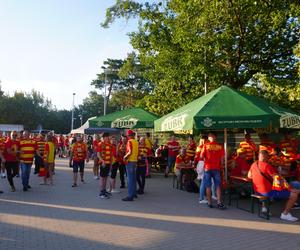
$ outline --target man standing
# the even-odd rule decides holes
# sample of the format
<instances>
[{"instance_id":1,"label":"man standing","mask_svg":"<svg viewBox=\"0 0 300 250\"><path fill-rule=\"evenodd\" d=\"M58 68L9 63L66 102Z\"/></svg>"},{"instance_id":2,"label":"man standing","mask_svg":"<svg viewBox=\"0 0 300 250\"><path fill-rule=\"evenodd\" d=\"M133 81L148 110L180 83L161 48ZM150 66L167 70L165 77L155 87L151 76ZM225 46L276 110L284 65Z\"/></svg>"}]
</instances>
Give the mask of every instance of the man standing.
<instances>
[{"instance_id":1,"label":"man standing","mask_svg":"<svg viewBox=\"0 0 300 250\"><path fill-rule=\"evenodd\" d=\"M16 190L14 185L13 178L18 174L18 170L19 166L18 160L19 142L16 140L17 136L17 132L13 131L10 136L5 143L5 147L3 157L5 162L5 166L7 174L7 178L9 183L11 187L11 191L14 192Z\"/></svg>"},{"instance_id":2,"label":"man standing","mask_svg":"<svg viewBox=\"0 0 300 250\"><path fill-rule=\"evenodd\" d=\"M220 173L221 167L221 163L224 157L224 150L222 145L218 144L216 140L216 135L213 133L208 133L208 140L210 141L204 144L200 157L204 159L204 175L203 179L204 185L206 189L206 193L209 207L212 208L212 196L211 189L212 183L211 179L213 179L214 184L217 191L217 200L218 202L217 207L220 209L224 209L226 208L221 200L221 178Z\"/></svg>"},{"instance_id":3,"label":"man standing","mask_svg":"<svg viewBox=\"0 0 300 250\"><path fill-rule=\"evenodd\" d=\"M93 169L94 179L98 180L99 178L99 160L97 154L98 145L100 142L100 136L97 134L95 134L93 139L92 148L93 152L92 156L93 162L94 160Z\"/></svg>"},{"instance_id":4,"label":"man standing","mask_svg":"<svg viewBox=\"0 0 300 250\"><path fill-rule=\"evenodd\" d=\"M73 168L73 183L72 187L77 187L78 172L78 168L79 170L81 178L81 182L84 183L84 178L83 180L84 175L85 159L87 163L89 161L87 149L87 145L83 142L83 138L80 134L76 137L76 141L73 145L71 151L70 160L70 164ZM73 160L73 165L72 163Z\"/></svg>"},{"instance_id":5,"label":"man standing","mask_svg":"<svg viewBox=\"0 0 300 250\"><path fill-rule=\"evenodd\" d=\"M120 180L121 184L120 189L125 188L125 176L126 168L124 160L124 155L125 157L126 151L127 139L125 135L123 135L121 136L121 140L119 143L117 147L117 159L119 167Z\"/></svg>"},{"instance_id":6,"label":"man standing","mask_svg":"<svg viewBox=\"0 0 300 250\"><path fill-rule=\"evenodd\" d=\"M176 140L175 136L173 134L167 144L168 150L168 162L167 167L165 173L165 178L167 178L170 170L172 171L173 168L175 164L176 158L179 152L180 146L180 145Z\"/></svg>"},{"instance_id":7,"label":"man standing","mask_svg":"<svg viewBox=\"0 0 300 250\"><path fill-rule=\"evenodd\" d=\"M35 156L35 165L34 174L38 174L40 169L43 165L43 159L42 159L44 152L45 142L45 138L43 134L39 134L37 138L36 139L37 146L40 156L36 155Z\"/></svg>"},{"instance_id":8,"label":"man standing","mask_svg":"<svg viewBox=\"0 0 300 250\"><path fill-rule=\"evenodd\" d=\"M248 164L252 164L255 159L257 150L257 146L256 145L251 138L251 134L250 133L246 133L245 135L245 139L244 140L240 142L240 148L242 148L246 150L246 159L248 163Z\"/></svg>"},{"instance_id":9,"label":"man standing","mask_svg":"<svg viewBox=\"0 0 300 250\"><path fill-rule=\"evenodd\" d=\"M147 177L151 177L151 169L153 158L153 143L151 139L150 134L149 132L146 133L145 144L146 148L148 148L148 150L146 160L146 175Z\"/></svg>"},{"instance_id":10,"label":"man standing","mask_svg":"<svg viewBox=\"0 0 300 250\"><path fill-rule=\"evenodd\" d=\"M146 145L144 136L143 138L142 136L139 141L139 153L138 158L137 167L136 171L137 181L139 188L137 192L139 194L144 194L145 183L146 171L146 163L149 149Z\"/></svg>"},{"instance_id":11,"label":"man standing","mask_svg":"<svg viewBox=\"0 0 300 250\"><path fill-rule=\"evenodd\" d=\"M5 144L6 139L4 135L3 137L3 133L4 132L0 131L0 153L2 153L3 155ZM2 178L6 178L6 176L4 162L3 163L0 157L0 170L1 176Z\"/></svg>"},{"instance_id":12,"label":"man standing","mask_svg":"<svg viewBox=\"0 0 300 250\"><path fill-rule=\"evenodd\" d=\"M47 178L49 174L50 185L53 185L53 174L55 159L55 146L53 142L53 139L51 134L50 133L47 137L44 147L44 152L43 159L45 170L46 168L44 179L44 184L47 185Z\"/></svg>"},{"instance_id":13,"label":"man standing","mask_svg":"<svg viewBox=\"0 0 300 250\"><path fill-rule=\"evenodd\" d=\"M107 177L108 177L112 162L112 156L113 158L112 151L112 146L110 142L109 133L103 133L103 141L99 143L97 151L97 153L100 165L100 192L99 196L101 199L105 199L109 198L110 192L109 194L106 190Z\"/></svg>"},{"instance_id":14,"label":"man standing","mask_svg":"<svg viewBox=\"0 0 300 250\"><path fill-rule=\"evenodd\" d=\"M124 157L124 161L127 162L126 167L127 176L128 182L128 196L122 199L124 201L133 201L133 198L136 197L136 169L139 151L139 147L138 142L135 138L135 132L131 130L127 130L128 141L126 147L126 153Z\"/></svg>"},{"instance_id":15,"label":"man standing","mask_svg":"<svg viewBox=\"0 0 300 250\"><path fill-rule=\"evenodd\" d=\"M35 153L36 154L40 157L38 150L37 145L35 140L29 138L30 134L27 130L23 132L23 137L20 142L20 161L21 173L23 188L23 192L28 191L31 187L29 184L30 173Z\"/></svg>"}]
</instances>

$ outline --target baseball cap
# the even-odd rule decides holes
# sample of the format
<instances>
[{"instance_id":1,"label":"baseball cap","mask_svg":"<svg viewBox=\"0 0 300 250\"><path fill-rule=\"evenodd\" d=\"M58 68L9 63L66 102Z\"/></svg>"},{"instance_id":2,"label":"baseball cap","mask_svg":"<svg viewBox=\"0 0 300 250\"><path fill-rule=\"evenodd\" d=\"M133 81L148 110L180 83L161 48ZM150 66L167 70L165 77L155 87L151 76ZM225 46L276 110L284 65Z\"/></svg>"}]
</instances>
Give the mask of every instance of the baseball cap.
<instances>
[{"instance_id":1,"label":"baseball cap","mask_svg":"<svg viewBox=\"0 0 300 250\"><path fill-rule=\"evenodd\" d=\"M134 136L135 134L136 133L132 130L128 130L127 132L127 136Z\"/></svg>"}]
</instances>

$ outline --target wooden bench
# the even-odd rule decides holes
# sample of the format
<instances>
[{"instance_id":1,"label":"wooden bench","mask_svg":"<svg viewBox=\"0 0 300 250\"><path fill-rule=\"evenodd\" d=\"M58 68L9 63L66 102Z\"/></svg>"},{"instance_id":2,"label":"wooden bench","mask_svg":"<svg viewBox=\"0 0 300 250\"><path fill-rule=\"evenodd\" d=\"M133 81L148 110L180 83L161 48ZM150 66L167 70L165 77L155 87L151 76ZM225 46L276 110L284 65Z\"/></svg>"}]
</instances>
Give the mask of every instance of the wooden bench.
<instances>
[{"instance_id":1,"label":"wooden bench","mask_svg":"<svg viewBox=\"0 0 300 250\"><path fill-rule=\"evenodd\" d=\"M257 200L257 202L258 216L265 219L269 220L270 218L270 199L268 197L256 194L252 194L251 197L251 212L254 213L254 200ZM266 213L262 213L262 208L263 202L267 210Z\"/></svg>"}]
</instances>

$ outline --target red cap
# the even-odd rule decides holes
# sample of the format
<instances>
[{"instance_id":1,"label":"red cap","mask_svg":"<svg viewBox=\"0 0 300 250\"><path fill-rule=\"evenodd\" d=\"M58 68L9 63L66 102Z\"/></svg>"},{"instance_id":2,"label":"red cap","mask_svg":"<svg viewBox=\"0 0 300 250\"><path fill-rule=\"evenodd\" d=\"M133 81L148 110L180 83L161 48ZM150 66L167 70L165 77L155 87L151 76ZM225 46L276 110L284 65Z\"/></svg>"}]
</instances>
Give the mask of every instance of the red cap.
<instances>
[{"instance_id":1,"label":"red cap","mask_svg":"<svg viewBox=\"0 0 300 250\"><path fill-rule=\"evenodd\" d=\"M134 136L135 134L135 132L131 130L127 130L127 136Z\"/></svg>"}]
</instances>

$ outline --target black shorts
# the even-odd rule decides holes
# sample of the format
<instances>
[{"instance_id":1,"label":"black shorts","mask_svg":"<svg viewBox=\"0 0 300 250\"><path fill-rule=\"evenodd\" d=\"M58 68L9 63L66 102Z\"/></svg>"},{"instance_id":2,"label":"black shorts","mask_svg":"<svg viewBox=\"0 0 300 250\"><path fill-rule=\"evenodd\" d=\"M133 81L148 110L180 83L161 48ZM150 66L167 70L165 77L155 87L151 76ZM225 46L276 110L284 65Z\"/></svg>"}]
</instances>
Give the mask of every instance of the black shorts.
<instances>
[{"instance_id":1,"label":"black shorts","mask_svg":"<svg viewBox=\"0 0 300 250\"><path fill-rule=\"evenodd\" d=\"M108 176L110 169L110 164L106 164L104 165L100 165L100 177L104 177L102 178L108 177Z\"/></svg>"},{"instance_id":2,"label":"black shorts","mask_svg":"<svg viewBox=\"0 0 300 250\"><path fill-rule=\"evenodd\" d=\"M81 174L82 173L84 172L84 167L85 165L84 160L82 161L73 161L73 173L78 173L78 168Z\"/></svg>"},{"instance_id":3,"label":"black shorts","mask_svg":"<svg viewBox=\"0 0 300 250\"><path fill-rule=\"evenodd\" d=\"M111 172L110 177L113 179L117 178L116 177L119 166L119 163L117 162L113 164L111 168Z\"/></svg>"}]
</instances>

